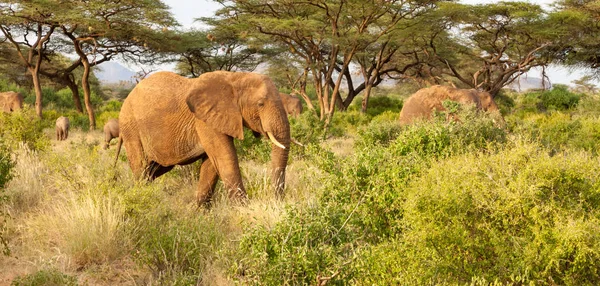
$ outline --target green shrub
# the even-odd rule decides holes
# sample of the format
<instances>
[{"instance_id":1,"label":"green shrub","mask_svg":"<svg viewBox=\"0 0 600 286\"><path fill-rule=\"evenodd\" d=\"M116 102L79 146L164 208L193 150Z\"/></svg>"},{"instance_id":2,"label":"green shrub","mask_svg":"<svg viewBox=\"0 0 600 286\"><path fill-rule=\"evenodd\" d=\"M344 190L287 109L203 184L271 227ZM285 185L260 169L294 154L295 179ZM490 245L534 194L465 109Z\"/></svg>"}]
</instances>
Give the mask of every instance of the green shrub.
<instances>
[{"instance_id":1,"label":"green shrub","mask_svg":"<svg viewBox=\"0 0 600 286\"><path fill-rule=\"evenodd\" d=\"M503 130L496 127L490 118L474 114L472 119L462 123L430 122L407 129L399 129L395 121L372 122L367 131L359 131L361 138L352 156L339 158L332 153L313 145L307 146L307 159L324 171L322 194L317 203L305 206L299 205L291 208L286 217L272 229L260 227L243 236L240 247L246 259L236 271L244 273L244 278L259 284L314 284L316 277L334 276L330 282L342 284L350 280L362 285L365 278L353 270L354 265L365 262L356 260L362 252L372 246L401 237L403 229L405 189L410 180L425 170L435 156L443 158L453 153L475 152L481 149L494 151L487 146L504 142L505 134ZM424 138L431 138L432 145L440 145L421 149L416 146L423 143ZM409 140L410 147L403 147Z\"/></svg>"},{"instance_id":2,"label":"green shrub","mask_svg":"<svg viewBox=\"0 0 600 286\"><path fill-rule=\"evenodd\" d=\"M595 116L590 116L580 117L557 111L553 111L545 114L531 114L519 119L514 120L510 125L513 132L527 137L539 142L555 152L572 148L585 150L596 154L600 148L600 119Z\"/></svg>"},{"instance_id":3,"label":"green shrub","mask_svg":"<svg viewBox=\"0 0 600 286\"><path fill-rule=\"evenodd\" d=\"M12 157L12 151L7 145L4 141L4 138L0 138L0 190L1 192L4 187L12 178L12 170L15 165L15 163ZM0 204L2 201L2 193L0 192Z\"/></svg>"},{"instance_id":4,"label":"green shrub","mask_svg":"<svg viewBox=\"0 0 600 286\"><path fill-rule=\"evenodd\" d=\"M110 100L105 102L104 102L100 108L99 107L99 112L110 112L110 111L118 113L121 109L123 102L118 100Z\"/></svg>"},{"instance_id":5,"label":"green shrub","mask_svg":"<svg viewBox=\"0 0 600 286\"><path fill-rule=\"evenodd\" d=\"M397 156L401 156L414 153L420 156L433 158L446 157L455 154L485 149L506 141L506 132L494 122L493 118L484 113L478 113L472 108L458 111L457 117L461 119L461 122L450 121L446 122L446 115L437 116L431 121L421 121L404 127L404 129L391 145L390 152Z\"/></svg>"},{"instance_id":6,"label":"green shrub","mask_svg":"<svg viewBox=\"0 0 600 286\"><path fill-rule=\"evenodd\" d=\"M557 84L551 90L545 91L541 93L540 98L542 106L547 109L564 110L570 109L576 107L580 99L581 95L569 91L567 85L561 85Z\"/></svg>"},{"instance_id":7,"label":"green shrub","mask_svg":"<svg viewBox=\"0 0 600 286\"><path fill-rule=\"evenodd\" d=\"M3 138L0 138L0 248L2 253L6 255L10 254L10 251L8 247L8 244L5 233L5 221L7 215L4 210L4 203L6 202L7 198L4 191L4 188L7 184L13 177L13 170L16 163L12 157L12 150L3 142Z\"/></svg>"},{"instance_id":8,"label":"green shrub","mask_svg":"<svg viewBox=\"0 0 600 286\"><path fill-rule=\"evenodd\" d=\"M22 277L18 277L13 281L12 281L11 285L16 286L63 286L73 286L78 285L76 277L65 274L55 269L49 269L45 270L40 270L34 273L26 275Z\"/></svg>"},{"instance_id":9,"label":"green shrub","mask_svg":"<svg viewBox=\"0 0 600 286\"><path fill-rule=\"evenodd\" d=\"M21 142L25 144L32 150L45 150L49 145L49 139L43 132L44 128L48 127L44 121L40 120L32 109L25 108L18 112L8 113L0 113L0 134L2 134L4 141L10 148L15 149L18 147Z\"/></svg>"},{"instance_id":10,"label":"green shrub","mask_svg":"<svg viewBox=\"0 0 600 286\"><path fill-rule=\"evenodd\" d=\"M403 105L403 101L397 98L386 96L370 96L369 100L366 114L372 117L377 116L385 112L393 112L397 114L401 111ZM355 98L347 110L351 111L361 111L362 107L362 101L363 97L361 96Z\"/></svg>"},{"instance_id":11,"label":"green shrub","mask_svg":"<svg viewBox=\"0 0 600 286\"><path fill-rule=\"evenodd\" d=\"M379 263L371 257L370 261L378 263L370 268L380 274L382 269L390 269L389 263L393 261L404 268L395 268L394 272L383 272L391 282L400 277L417 284L466 284L477 278L499 282L503 284L513 282L518 277L527 284L534 283L568 285L597 285L600 281L600 274L596 271L600 265L600 207L600 183L597 174L600 169L598 158L583 154L551 157L539 146L517 142L516 146L511 146L494 155L481 153L464 155L440 162L408 185L402 238L380 249L373 248L378 253L392 247L399 250L389 260Z\"/></svg>"},{"instance_id":12,"label":"green shrub","mask_svg":"<svg viewBox=\"0 0 600 286\"><path fill-rule=\"evenodd\" d=\"M390 121L386 120L381 121L379 120L373 120L372 122L365 126L359 129L358 133L358 137L356 142L357 146L367 147L375 145L387 144L394 139L400 134L401 130L401 126L397 120Z\"/></svg>"}]
</instances>

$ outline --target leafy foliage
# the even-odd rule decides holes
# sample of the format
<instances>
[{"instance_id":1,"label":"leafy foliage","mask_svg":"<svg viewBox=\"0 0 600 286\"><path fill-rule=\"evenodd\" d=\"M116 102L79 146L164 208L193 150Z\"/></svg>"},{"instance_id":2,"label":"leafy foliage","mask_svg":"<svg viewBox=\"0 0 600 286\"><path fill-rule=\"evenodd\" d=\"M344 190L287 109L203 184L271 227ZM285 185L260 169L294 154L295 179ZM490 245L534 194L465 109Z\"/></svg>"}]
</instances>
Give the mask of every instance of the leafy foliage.
<instances>
[{"instance_id":1,"label":"leafy foliage","mask_svg":"<svg viewBox=\"0 0 600 286\"><path fill-rule=\"evenodd\" d=\"M15 112L10 114L6 113L0 113L0 133L3 137L5 143L12 148L15 149L22 143L26 144L31 150L45 150L49 145L49 141L43 131L48 125L38 118L34 113L34 111L28 108L25 108L19 112Z\"/></svg>"},{"instance_id":2,"label":"leafy foliage","mask_svg":"<svg viewBox=\"0 0 600 286\"><path fill-rule=\"evenodd\" d=\"M45 270L40 270L34 273L19 277L12 281L11 285L16 286L30 286L53 285L57 285L74 286L79 285L76 277L65 274L55 269L47 269Z\"/></svg>"}]
</instances>

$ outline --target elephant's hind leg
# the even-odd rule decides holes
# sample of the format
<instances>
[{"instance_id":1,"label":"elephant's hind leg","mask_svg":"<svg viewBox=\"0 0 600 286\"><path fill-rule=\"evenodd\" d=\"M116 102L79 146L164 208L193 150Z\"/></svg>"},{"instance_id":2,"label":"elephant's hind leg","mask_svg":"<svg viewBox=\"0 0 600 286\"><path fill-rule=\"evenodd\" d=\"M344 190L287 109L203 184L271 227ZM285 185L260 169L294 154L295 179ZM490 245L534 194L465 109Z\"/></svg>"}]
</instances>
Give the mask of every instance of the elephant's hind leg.
<instances>
[{"instance_id":1,"label":"elephant's hind leg","mask_svg":"<svg viewBox=\"0 0 600 286\"><path fill-rule=\"evenodd\" d=\"M163 166L153 161L148 164L148 165L145 170L146 175L147 173L147 178L151 181L164 174L174 168L174 166Z\"/></svg>"},{"instance_id":2,"label":"elephant's hind leg","mask_svg":"<svg viewBox=\"0 0 600 286\"><path fill-rule=\"evenodd\" d=\"M140 139L135 137L128 140L124 140L125 150L126 148L126 153L129 164L134 176L134 178L138 180L143 178L144 169L148 164L144 156L143 152L143 148Z\"/></svg>"}]
</instances>

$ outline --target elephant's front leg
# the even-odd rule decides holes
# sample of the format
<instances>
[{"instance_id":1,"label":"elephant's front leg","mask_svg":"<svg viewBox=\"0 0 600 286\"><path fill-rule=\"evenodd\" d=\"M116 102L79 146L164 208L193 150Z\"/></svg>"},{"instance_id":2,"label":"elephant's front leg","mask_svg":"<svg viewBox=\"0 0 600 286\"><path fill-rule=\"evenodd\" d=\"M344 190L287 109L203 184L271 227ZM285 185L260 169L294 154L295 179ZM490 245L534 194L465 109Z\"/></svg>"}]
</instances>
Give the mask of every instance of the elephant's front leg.
<instances>
[{"instance_id":1,"label":"elephant's front leg","mask_svg":"<svg viewBox=\"0 0 600 286\"><path fill-rule=\"evenodd\" d=\"M217 170L210 159L204 157L200 170L198 187L197 196L197 201L199 206L204 206L209 207L214 191L218 178Z\"/></svg>"},{"instance_id":2,"label":"elephant's front leg","mask_svg":"<svg viewBox=\"0 0 600 286\"><path fill-rule=\"evenodd\" d=\"M204 123L200 122L197 127L198 134L200 142L206 153L210 162L212 163L212 167L216 172L222 181L224 185L229 191L229 198L238 201L246 201L247 195L242 180L237 154L232 137L219 133L208 127ZM201 184L206 184L210 185L213 174L209 166L205 174L207 181L203 182L202 171L204 167L210 165L203 162L201 172ZM207 189L201 185L198 190Z\"/></svg>"}]
</instances>

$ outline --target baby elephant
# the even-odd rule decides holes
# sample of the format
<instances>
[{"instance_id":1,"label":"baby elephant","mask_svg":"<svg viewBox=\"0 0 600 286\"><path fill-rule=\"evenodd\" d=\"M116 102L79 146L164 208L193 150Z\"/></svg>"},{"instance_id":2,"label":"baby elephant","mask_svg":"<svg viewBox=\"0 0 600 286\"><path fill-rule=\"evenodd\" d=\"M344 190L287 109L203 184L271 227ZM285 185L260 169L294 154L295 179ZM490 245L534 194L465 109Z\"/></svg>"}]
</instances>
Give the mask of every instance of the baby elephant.
<instances>
[{"instance_id":1,"label":"baby elephant","mask_svg":"<svg viewBox=\"0 0 600 286\"><path fill-rule=\"evenodd\" d=\"M114 138L118 138L119 136L119 126L118 119L109 119L105 125L103 130L104 132L105 140L103 145L103 149L108 149L110 141Z\"/></svg>"},{"instance_id":2,"label":"baby elephant","mask_svg":"<svg viewBox=\"0 0 600 286\"><path fill-rule=\"evenodd\" d=\"M67 117L61 116L56 121L56 138L58 141L62 141L67 139L68 137L68 133L70 125L69 120Z\"/></svg>"}]
</instances>

